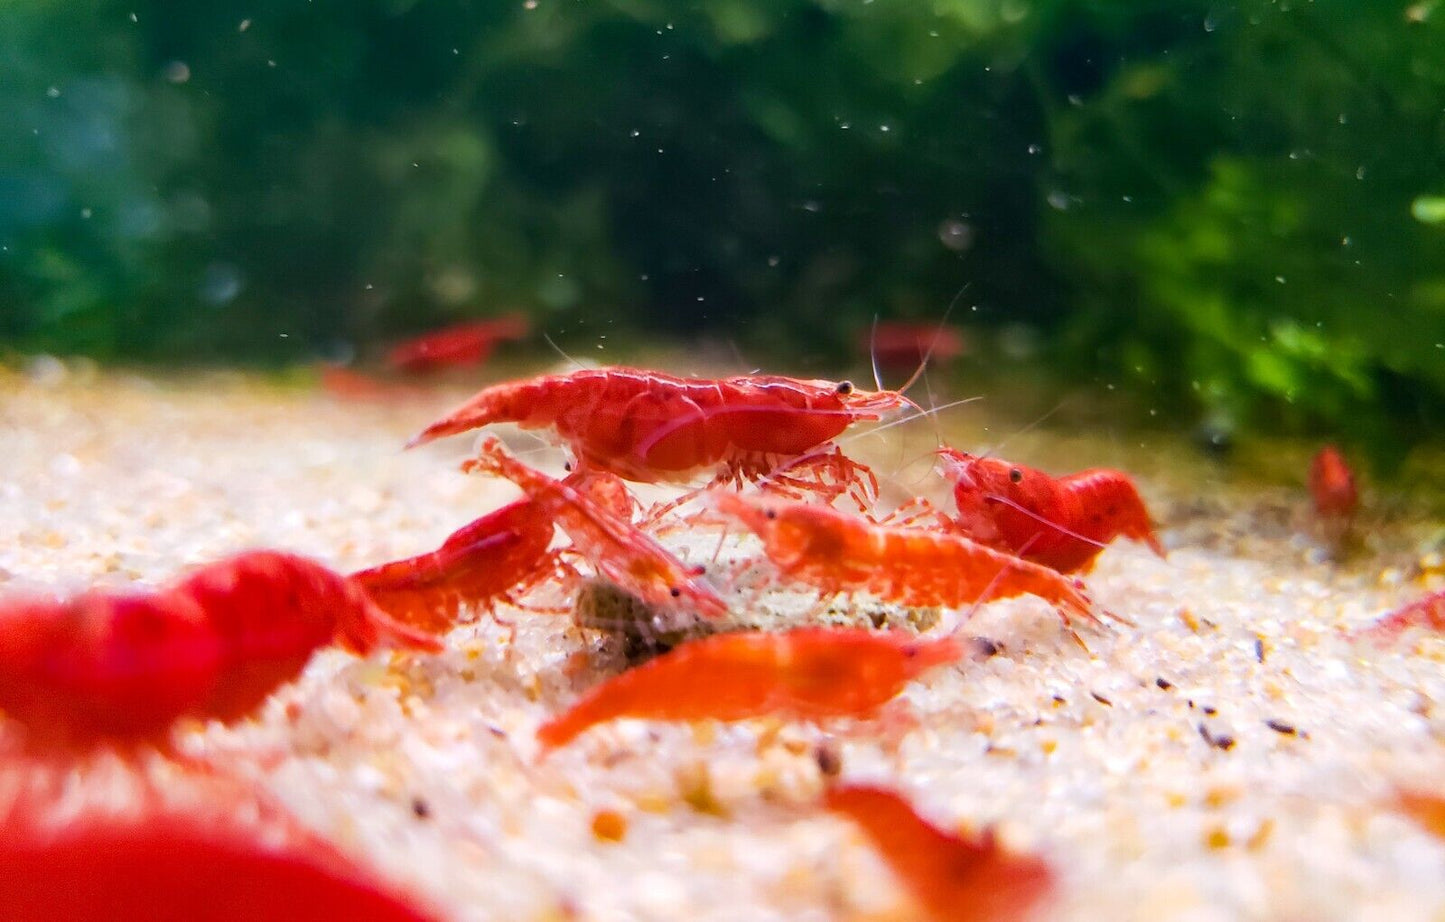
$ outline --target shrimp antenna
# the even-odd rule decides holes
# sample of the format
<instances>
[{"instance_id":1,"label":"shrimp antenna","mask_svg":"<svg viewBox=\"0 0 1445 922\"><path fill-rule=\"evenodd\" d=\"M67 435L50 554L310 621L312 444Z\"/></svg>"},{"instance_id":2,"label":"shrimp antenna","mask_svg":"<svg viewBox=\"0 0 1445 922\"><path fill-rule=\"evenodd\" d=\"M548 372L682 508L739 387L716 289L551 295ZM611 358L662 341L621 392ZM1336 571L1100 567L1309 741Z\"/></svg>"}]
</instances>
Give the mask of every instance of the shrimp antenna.
<instances>
[{"instance_id":1,"label":"shrimp antenna","mask_svg":"<svg viewBox=\"0 0 1445 922\"><path fill-rule=\"evenodd\" d=\"M544 333L543 338L548 345L562 358L566 361L574 365L580 370L588 370L586 366L566 352L551 338L550 334Z\"/></svg>"},{"instance_id":2,"label":"shrimp antenna","mask_svg":"<svg viewBox=\"0 0 1445 922\"><path fill-rule=\"evenodd\" d=\"M875 311L870 332L870 360L876 389L879 391L884 391L879 367L876 348L876 336L879 317Z\"/></svg>"},{"instance_id":3,"label":"shrimp antenna","mask_svg":"<svg viewBox=\"0 0 1445 922\"><path fill-rule=\"evenodd\" d=\"M972 281L965 283L955 295L948 306L935 331L929 342L929 346L922 357L918 366L910 377L898 390L899 394L905 394L922 375L930 360L940 338L939 334L947 323L949 316L961 297L971 287Z\"/></svg>"},{"instance_id":4,"label":"shrimp antenna","mask_svg":"<svg viewBox=\"0 0 1445 922\"><path fill-rule=\"evenodd\" d=\"M1016 431L1003 440L992 446L982 455L977 456L979 460L985 460L995 455L1011 439L1030 432L1049 419L1069 403L1069 398L1065 397L1058 402L1055 406L1022 428Z\"/></svg>"},{"instance_id":5,"label":"shrimp antenna","mask_svg":"<svg viewBox=\"0 0 1445 922\"><path fill-rule=\"evenodd\" d=\"M996 494L985 494L984 498L988 500L998 502L1015 510L1070 537L1099 548L1106 548L1108 544L1085 536L1069 529L1035 512L1026 508L1007 497ZM1015 554L1021 557L1027 546ZM1038 537L1037 533L1034 538Z\"/></svg>"}]
</instances>

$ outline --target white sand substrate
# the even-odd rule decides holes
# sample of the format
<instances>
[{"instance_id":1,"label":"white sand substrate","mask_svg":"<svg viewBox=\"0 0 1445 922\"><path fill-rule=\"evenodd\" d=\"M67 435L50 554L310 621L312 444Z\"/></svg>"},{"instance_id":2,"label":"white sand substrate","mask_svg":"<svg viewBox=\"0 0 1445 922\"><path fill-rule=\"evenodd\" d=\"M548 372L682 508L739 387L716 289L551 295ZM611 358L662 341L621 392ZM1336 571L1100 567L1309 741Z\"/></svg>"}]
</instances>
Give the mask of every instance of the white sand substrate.
<instances>
[{"instance_id":1,"label":"white sand substrate","mask_svg":"<svg viewBox=\"0 0 1445 922\"><path fill-rule=\"evenodd\" d=\"M1040 917L1061 920L1445 920L1445 845L1387 806L1398 785L1445 792L1445 638L1412 635L1381 649L1342 635L1437 584L1438 576L1412 562L1439 522L1401 524L1405 537L1347 567L1334 566L1290 505L1304 496L1259 494L1211 482L1184 449L1096 453L1041 432L1029 438L1030 461L1068 454L1081 466L1148 458L1135 468L1171 551L1167 561L1125 541L1107 550L1088 582L1099 605L1133 623L1081 628L1082 650L1043 602L1025 599L982 606L960 629L997 648L915 682L879 721L822 727L773 719L726 725L613 722L538 762L534 728L621 664L616 642L571 626L567 616L505 612L518 625L515 643L488 618L453 631L442 656L380 656L364 661L326 651L251 722L185 731L181 746L265 791L342 848L457 920L874 920L915 918L911 903L858 831L817 808L820 746L840 754L842 778L898 786L941 826L996 827L1009 846L1045 854L1062 882ZM355 402L235 375L159 380L44 362L23 372L0 372L0 593L161 584L183 569L249 547L291 548L347 571L433 548L452 530L516 494L510 486L455 471L472 442L467 436L406 453L400 445L464 391ZM812 598L739 584L723 587L743 616L784 623L818 614ZM512 431L507 439L530 463L557 472L563 457ZM718 533L671 536L691 561L712 560ZM621 842L593 833L598 811L615 811L624 822ZM937 486L893 471L895 481L942 496ZM906 455L860 439L860 454ZM750 549L729 538L725 558ZM933 430L910 437L926 451ZM942 630L968 613L945 612Z\"/></svg>"}]
</instances>

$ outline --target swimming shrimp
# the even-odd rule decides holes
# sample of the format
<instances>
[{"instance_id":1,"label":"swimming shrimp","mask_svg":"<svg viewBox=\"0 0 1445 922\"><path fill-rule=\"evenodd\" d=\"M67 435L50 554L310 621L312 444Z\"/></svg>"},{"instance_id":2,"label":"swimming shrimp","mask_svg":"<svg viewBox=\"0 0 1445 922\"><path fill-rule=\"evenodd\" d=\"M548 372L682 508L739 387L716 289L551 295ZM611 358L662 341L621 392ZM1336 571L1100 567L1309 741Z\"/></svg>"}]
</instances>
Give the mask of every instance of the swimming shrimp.
<instances>
[{"instance_id":1,"label":"swimming shrimp","mask_svg":"<svg viewBox=\"0 0 1445 922\"><path fill-rule=\"evenodd\" d=\"M863 785L844 785L831 788L824 794L824 806L855 821L875 845L880 856L907 887L928 916L938 922L1006 922L1024 917L1053 888L1054 874L1042 858L1009 854L999 847L990 831L976 836L960 836L942 830L925 821L905 799L889 789Z\"/></svg>"},{"instance_id":2,"label":"swimming shrimp","mask_svg":"<svg viewBox=\"0 0 1445 922\"><path fill-rule=\"evenodd\" d=\"M512 314L490 319L457 323L402 342L391 349L386 358L387 365L396 370L413 373L428 372L447 367L478 365L485 362L499 342L524 338L530 333L530 323L524 315Z\"/></svg>"},{"instance_id":3,"label":"swimming shrimp","mask_svg":"<svg viewBox=\"0 0 1445 922\"><path fill-rule=\"evenodd\" d=\"M880 419L883 413L915 405L898 391L861 391L850 383L756 375L714 379L683 378L652 371L615 367L536 377L488 387L413 438L408 447L494 423L512 422L524 429L551 428L567 443L581 468L603 470L635 482L686 481L699 471L720 469L716 483L753 481L786 467L788 481L800 489L818 488L804 475L841 468L847 482L832 488L835 495L866 479L876 495L876 482L867 468L823 447L855 422Z\"/></svg>"},{"instance_id":4,"label":"swimming shrimp","mask_svg":"<svg viewBox=\"0 0 1445 922\"><path fill-rule=\"evenodd\" d=\"M576 549L599 573L652 605L671 606L684 605L701 615L717 618L726 613L726 604L706 583L698 579L702 570L688 567L655 540L633 525L617 508L623 501L604 481L601 495L614 497L613 502L599 502L586 492L586 474L579 471L566 480L556 480L523 464L506 453L497 439L488 437L480 447L478 457L465 463L462 470L502 476L519 486L537 506L560 525ZM582 486L576 485L578 477L584 478Z\"/></svg>"},{"instance_id":5,"label":"swimming shrimp","mask_svg":"<svg viewBox=\"0 0 1445 922\"><path fill-rule=\"evenodd\" d=\"M1152 528L1149 514L1131 478L1118 470L1091 469L1057 478L1040 471L995 458L979 457L950 448L939 449L941 470L954 484L954 496L959 515L955 523L962 533L980 542L1065 573L1090 570L1104 546L1120 535L1143 542L1161 557L1166 555Z\"/></svg>"},{"instance_id":6,"label":"swimming shrimp","mask_svg":"<svg viewBox=\"0 0 1445 922\"><path fill-rule=\"evenodd\" d=\"M804 719L869 716L901 692L906 684L933 667L957 661L965 652L961 641L952 636L932 640L898 633L852 629L809 627L778 633L755 631L717 635L690 641L659 657L602 683L562 714L545 723L536 734L545 752L566 744L592 726L621 717L676 721L710 719L733 721L780 712Z\"/></svg>"},{"instance_id":7,"label":"swimming shrimp","mask_svg":"<svg viewBox=\"0 0 1445 922\"><path fill-rule=\"evenodd\" d=\"M829 507L813 504L746 497L719 491L711 495L717 509L741 522L762 539L766 555L786 576L809 584L826 593L867 593L900 605L957 607L1030 593L1054 604L1067 624L1070 613L1094 622L1090 601L1078 584L1045 567L984 546L959 535L876 524Z\"/></svg>"},{"instance_id":8,"label":"swimming shrimp","mask_svg":"<svg viewBox=\"0 0 1445 922\"><path fill-rule=\"evenodd\" d=\"M87 749L102 743L163 745L170 727L183 716L232 722L254 711L277 687L296 678L316 649L335 643L359 655L384 647L435 651L441 649L434 637L388 618L347 578L305 558L277 551L253 551L201 568L167 589L146 593L111 594L92 591L67 601L15 600L0 604L0 709L26 729L26 743L49 749Z\"/></svg>"}]
</instances>

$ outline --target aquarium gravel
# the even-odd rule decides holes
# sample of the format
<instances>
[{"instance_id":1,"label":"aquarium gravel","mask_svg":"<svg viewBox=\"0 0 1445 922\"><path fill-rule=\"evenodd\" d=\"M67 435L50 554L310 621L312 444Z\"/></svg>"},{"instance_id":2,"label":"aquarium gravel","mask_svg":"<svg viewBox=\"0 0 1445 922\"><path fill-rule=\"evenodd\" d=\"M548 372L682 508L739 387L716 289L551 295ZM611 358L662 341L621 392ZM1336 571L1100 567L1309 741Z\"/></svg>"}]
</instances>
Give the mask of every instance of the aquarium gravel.
<instances>
[{"instance_id":1,"label":"aquarium gravel","mask_svg":"<svg viewBox=\"0 0 1445 922\"><path fill-rule=\"evenodd\" d=\"M622 663L619 642L558 615L506 611L516 638L488 618L453 631L440 657L322 655L251 722L183 734L182 748L250 782L338 845L458 920L803 920L916 918L914 908L859 831L815 805L827 773L900 787L938 825L997 829L1007 845L1046 856L1061 882L1041 918L1065 920L1445 920L1445 845L1387 806L1398 785L1440 790L1445 770L1445 638L1412 636L1380 649L1341 635L1435 585L1393 558L1335 567L1290 513L1295 497L1220 486L1174 455L1116 445L1112 463L1134 467L1172 553L1165 561L1128 542L1108 549L1088 582L1100 606L1131 622L1079 628L1084 650L1038 600L1014 600L938 617L979 640L970 660L917 681L875 722L822 727L779 720L671 725L619 720L538 761L534 728ZM467 437L406 453L399 446L461 391L343 402L308 387L231 375L157 381L52 362L0 378L0 592L161 584L179 570L251 546L291 548L348 571L432 548L454 528L516 494L511 486L457 473ZM754 571L729 589L742 619L777 624L832 616L809 595L773 590ZM561 454L513 431L507 440L531 464L560 471ZM720 535L705 530L669 538L693 560L711 560ZM865 438L855 446L885 474L899 453ZM1065 445L1036 432L1029 444L1043 457ZM732 537L724 543L723 562L756 548ZM956 444L968 444L971 421L947 422Z\"/></svg>"}]
</instances>

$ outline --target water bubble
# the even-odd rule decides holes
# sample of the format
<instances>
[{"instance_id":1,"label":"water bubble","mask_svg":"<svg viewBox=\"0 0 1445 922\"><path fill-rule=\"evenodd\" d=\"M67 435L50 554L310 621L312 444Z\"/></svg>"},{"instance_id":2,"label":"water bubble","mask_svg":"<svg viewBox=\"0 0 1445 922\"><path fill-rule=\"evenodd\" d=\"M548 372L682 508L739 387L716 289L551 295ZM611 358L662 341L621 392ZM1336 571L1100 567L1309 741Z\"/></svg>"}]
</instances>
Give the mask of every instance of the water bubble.
<instances>
[{"instance_id":1,"label":"water bubble","mask_svg":"<svg viewBox=\"0 0 1445 922\"><path fill-rule=\"evenodd\" d=\"M1042 152L1042 146L1036 143L1028 144L1027 151L1030 155L1036 155Z\"/></svg>"},{"instance_id":2,"label":"water bubble","mask_svg":"<svg viewBox=\"0 0 1445 922\"><path fill-rule=\"evenodd\" d=\"M1058 190L1053 190L1047 196L1047 201L1050 206L1059 211L1065 211L1071 206L1071 197L1065 192Z\"/></svg>"},{"instance_id":3,"label":"water bubble","mask_svg":"<svg viewBox=\"0 0 1445 922\"><path fill-rule=\"evenodd\" d=\"M970 224L952 219L946 219L939 224L937 232L940 240L945 247L956 252L962 252L968 250L974 243L974 231Z\"/></svg>"},{"instance_id":4,"label":"water bubble","mask_svg":"<svg viewBox=\"0 0 1445 922\"><path fill-rule=\"evenodd\" d=\"M174 60L165 65L162 72L164 78L168 81L175 84L185 84L191 77L191 70L184 61Z\"/></svg>"},{"instance_id":5,"label":"water bubble","mask_svg":"<svg viewBox=\"0 0 1445 922\"><path fill-rule=\"evenodd\" d=\"M203 301L213 306L222 306L235 299L245 286L242 273L234 264L223 261L213 261L205 267L199 287L199 295Z\"/></svg>"},{"instance_id":6,"label":"water bubble","mask_svg":"<svg viewBox=\"0 0 1445 922\"><path fill-rule=\"evenodd\" d=\"M246 32L250 27L252 23L251 19L247 18L242 20L239 25L238 31L242 33Z\"/></svg>"},{"instance_id":7,"label":"water bubble","mask_svg":"<svg viewBox=\"0 0 1445 922\"><path fill-rule=\"evenodd\" d=\"M57 98L62 94L59 88L55 86L51 86L46 90L46 95L51 99Z\"/></svg>"}]
</instances>

